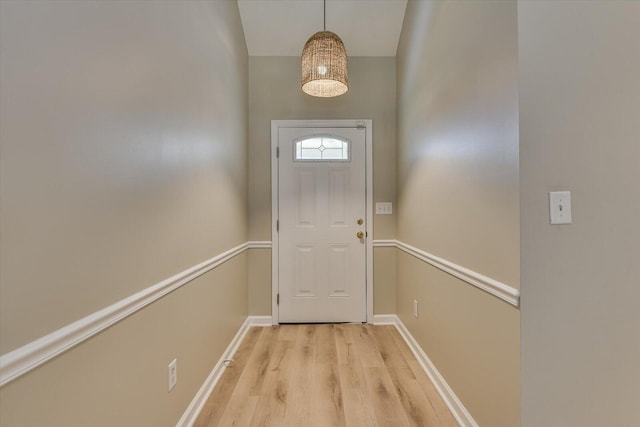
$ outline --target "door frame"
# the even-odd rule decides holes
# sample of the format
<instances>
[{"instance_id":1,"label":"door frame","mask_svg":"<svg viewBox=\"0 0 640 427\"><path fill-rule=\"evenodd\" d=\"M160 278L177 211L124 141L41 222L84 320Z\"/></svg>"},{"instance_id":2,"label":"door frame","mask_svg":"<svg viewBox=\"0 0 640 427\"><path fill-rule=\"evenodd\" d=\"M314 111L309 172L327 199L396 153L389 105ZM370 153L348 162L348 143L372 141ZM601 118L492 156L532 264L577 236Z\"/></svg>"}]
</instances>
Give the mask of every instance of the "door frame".
<instances>
[{"instance_id":1,"label":"door frame","mask_svg":"<svg viewBox=\"0 0 640 427\"><path fill-rule=\"evenodd\" d=\"M368 119L360 120L341 120L271 120L271 191L272 199L271 203L272 243L272 325L279 325L279 307L277 301L277 297L279 289L279 239L277 227L279 200L279 167L277 153L277 148L279 141L279 128L365 128L365 137L366 223L365 255L366 271L366 323L373 323L373 149L372 120Z\"/></svg>"}]
</instances>

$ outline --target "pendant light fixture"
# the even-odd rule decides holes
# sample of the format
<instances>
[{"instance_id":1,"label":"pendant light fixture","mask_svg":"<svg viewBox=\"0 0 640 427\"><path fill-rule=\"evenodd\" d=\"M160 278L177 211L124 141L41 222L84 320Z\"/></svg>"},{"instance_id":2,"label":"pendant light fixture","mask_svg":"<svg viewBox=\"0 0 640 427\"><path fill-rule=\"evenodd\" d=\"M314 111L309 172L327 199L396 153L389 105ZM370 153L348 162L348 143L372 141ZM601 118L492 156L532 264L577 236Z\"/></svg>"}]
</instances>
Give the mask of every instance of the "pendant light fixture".
<instances>
[{"instance_id":1,"label":"pendant light fixture","mask_svg":"<svg viewBox=\"0 0 640 427\"><path fill-rule=\"evenodd\" d=\"M324 0L323 30L310 37L303 48L301 61L302 69L302 90L309 95L320 97L333 97L341 95L348 91L347 55L345 46L339 36L330 31L326 31L326 0Z\"/></svg>"}]
</instances>

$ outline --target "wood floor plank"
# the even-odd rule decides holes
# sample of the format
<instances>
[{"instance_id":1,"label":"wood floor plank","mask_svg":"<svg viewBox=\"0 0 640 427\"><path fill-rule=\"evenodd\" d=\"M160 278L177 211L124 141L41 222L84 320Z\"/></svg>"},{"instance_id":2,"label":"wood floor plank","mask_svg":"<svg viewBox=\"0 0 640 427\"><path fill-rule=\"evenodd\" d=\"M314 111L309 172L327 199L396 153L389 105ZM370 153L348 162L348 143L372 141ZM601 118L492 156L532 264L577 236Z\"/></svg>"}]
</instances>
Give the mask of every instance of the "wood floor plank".
<instances>
[{"instance_id":1,"label":"wood floor plank","mask_svg":"<svg viewBox=\"0 0 640 427\"><path fill-rule=\"evenodd\" d=\"M429 400L434 413L438 420L436 425L446 427L457 427L458 424L435 387L407 344L396 329L393 326L390 333L397 347L416 377L417 383Z\"/></svg>"},{"instance_id":2,"label":"wood floor plank","mask_svg":"<svg viewBox=\"0 0 640 427\"><path fill-rule=\"evenodd\" d=\"M380 368L384 367L384 362L380 354L377 350L375 339L372 335L371 332L373 325L355 325L354 333L354 343L356 350L360 356L362 365L365 368L376 367Z\"/></svg>"},{"instance_id":3,"label":"wood floor plank","mask_svg":"<svg viewBox=\"0 0 640 427\"><path fill-rule=\"evenodd\" d=\"M342 390L340 381L334 329L333 325L325 324L316 326L316 343L317 349L315 354L312 402L311 412L312 424L319 427L326 426L340 427L345 425Z\"/></svg>"},{"instance_id":4,"label":"wood floor plank","mask_svg":"<svg viewBox=\"0 0 640 427\"><path fill-rule=\"evenodd\" d=\"M251 426L283 425L284 421L284 417L289 389L289 382L291 375L291 366L294 354L293 353L295 341L290 339L292 328L288 327L280 327L273 354L262 386L262 391L254 415L251 420Z\"/></svg>"},{"instance_id":5,"label":"wood floor plank","mask_svg":"<svg viewBox=\"0 0 640 427\"><path fill-rule=\"evenodd\" d=\"M349 355L353 352L353 342L354 342L351 325L338 324L334 326L334 330L336 343L336 352L339 364L347 363L349 359Z\"/></svg>"},{"instance_id":6,"label":"wood floor plank","mask_svg":"<svg viewBox=\"0 0 640 427\"><path fill-rule=\"evenodd\" d=\"M250 328L244 338L233 357L231 364L227 367L204 406L194 424L194 427L198 427L217 426L224 412L251 353L259 335L262 331L262 328Z\"/></svg>"},{"instance_id":7,"label":"wood floor plank","mask_svg":"<svg viewBox=\"0 0 640 427\"><path fill-rule=\"evenodd\" d=\"M196 422L195 426L318 427L350 427L457 426L455 420L395 327L351 324L345 325L284 325L273 327L251 328L236 354L232 366L226 369Z\"/></svg>"},{"instance_id":8,"label":"wood floor plank","mask_svg":"<svg viewBox=\"0 0 640 427\"><path fill-rule=\"evenodd\" d=\"M382 427L404 427L410 425L392 381L386 369L382 367L374 367L370 368L365 368L366 380L370 397L372 401L378 425Z\"/></svg>"},{"instance_id":9,"label":"wood floor plank","mask_svg":"<svg viewBox=\"0 0 640 427\"><path fill-rule=\"evenodd\" d=\"M373 330L373 333L376 338L378 343L378 347L405 412L411 426L420 427L438 427L439 420L429 399L424 393L420 387L414 374L393 338L391 334L396 328L392 326L382 326Z\"/></svg>"},{"instance_id":10,"label":"wood floor plank","mask_svg":"<svg viewBox=\"0 0 640 427\"><path fill-rule=\"evenodd\" d=\"M375 415L375 411L366 386L366 381L360 358L357 352L354 351L353 343L354 339L352 333L354 329L352 327L343 325L336 325L335 330L335 336L339 367L340 381L343 393L345 421L347 427L378 427Z\"/></svg>"},{"instance_id":11,"label":"wood floor plank","mask_svg":"<svg viewBox=\"0 0 640 427\"><path fill-rule=\"evenodd\" d=\"M278 335L278 341L290 341L294 342L296 341L299 325L291 325L285 324L280 326L280 331Z\"/></svg>"},{"instance_id":12,"label":"wood floor plank","mask_svg":"<svg viewBox=\"0 0 640 427\"><path fill-rule=\"evenodd\" d=\"M272 327L270 328L264 328L248 360L238 385L242 390L235 389L234 392L245 392L251 396L259 395L261 391L262 385L274 348L278 331L278 327Z\"/></svg>"},{"instance_id":13,"label":"wood floor plank","mask_svg":"<svg viewBox=\"0 0 640 427\"><path fill-rule=\"evenodd\" d=\"M315 340L316 327L312 325L299 325L294 350L294 358L292 376L290 383L290 392L288 396L285 411L284 426L294 427L311 425L311 399L313 388L313 365L315 361L315 353L316 349Z\"/></svg>"},{"instance_id":14,"label":"wood floor plank","mask_svg":"<svg viewBox=\"0 0 640 427\"><path fill-rule=\"evenodd\" d=\"M265 327L261 332L235 388L232 393L231 397L219 424L221 426L233 425L238 426L248 426L252 418L259 399L269 363L270 363L274 348L278 331L278 327Z\"/></svg>"},{"instance_id":15,"label":"wood floor plank","mask_svg":"<svg viewBox=\"0 0 640 427\"><path fill-rule=\"evenodd\" d=\"M259 397L257 396L248 396L243 402L241 410L235 407L230 411L226 411L225 414L218 425L220 427L237 427L248 426L255 411Z\"/></svg>"}]
</instances>

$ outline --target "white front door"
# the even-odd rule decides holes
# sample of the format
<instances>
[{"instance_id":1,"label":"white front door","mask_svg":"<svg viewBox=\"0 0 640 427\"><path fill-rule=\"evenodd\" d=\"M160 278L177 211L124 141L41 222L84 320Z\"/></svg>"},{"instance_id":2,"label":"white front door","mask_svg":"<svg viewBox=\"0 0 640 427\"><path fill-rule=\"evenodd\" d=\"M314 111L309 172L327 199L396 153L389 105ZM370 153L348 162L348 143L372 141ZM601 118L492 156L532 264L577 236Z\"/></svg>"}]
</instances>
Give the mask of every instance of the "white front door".
<instances>
[{"instance_id":1,"label":"white front door","mask_svg":"<svg viewBox=\"0 0 640 427\"><path fill-rule=\"evenodd\" d=\"M278 216L279 322L366 322L366 206L365 129L351 128L280 128L278 135Z\"/></svg>"}]
</instances>

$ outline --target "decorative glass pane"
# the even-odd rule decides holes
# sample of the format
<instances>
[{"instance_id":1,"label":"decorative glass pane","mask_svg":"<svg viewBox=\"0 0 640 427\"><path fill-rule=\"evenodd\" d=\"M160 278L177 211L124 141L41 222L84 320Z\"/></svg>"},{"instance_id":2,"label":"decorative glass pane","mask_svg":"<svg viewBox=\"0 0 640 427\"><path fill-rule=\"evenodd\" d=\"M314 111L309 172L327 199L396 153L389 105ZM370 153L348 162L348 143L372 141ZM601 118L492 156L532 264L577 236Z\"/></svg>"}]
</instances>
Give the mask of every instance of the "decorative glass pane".
<instances>
[{"instance_id":1,"label":"decorative glass pane","mask_svg":"<svg viewBox=\"0 0 640 427\"><path fill-rule=\"evenodd\" d=\"M296 141L294 145L294 160L299 161L350 161L350 141L346 139L342 139L336 136L324 135L316 135Z\"/></svg>"}]
</instances>

